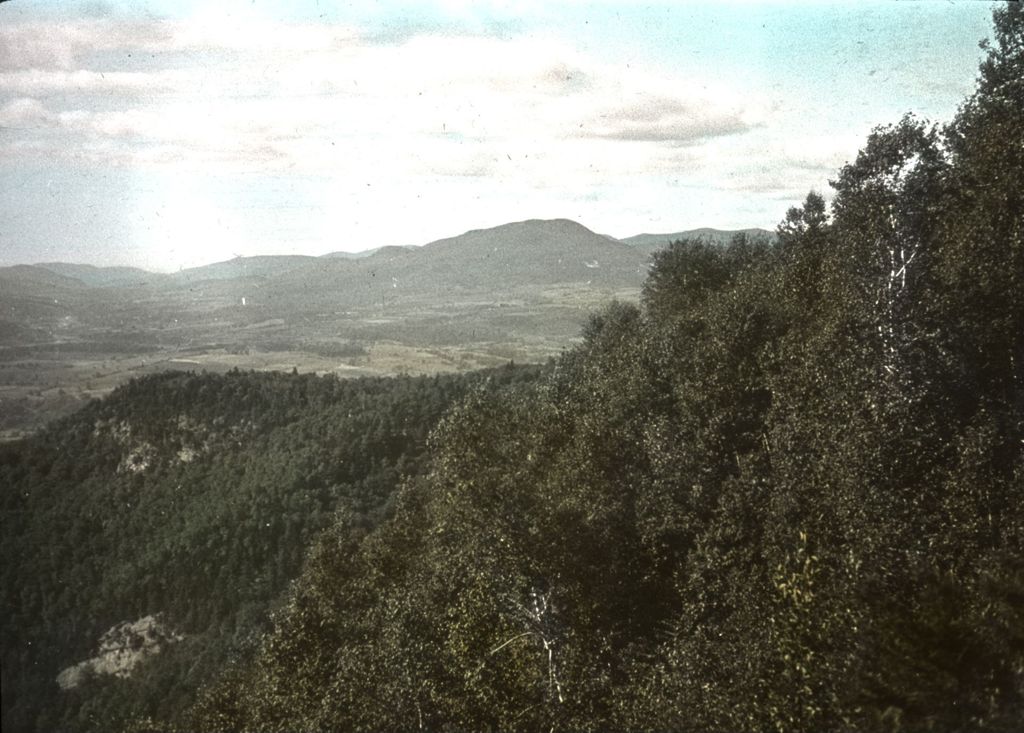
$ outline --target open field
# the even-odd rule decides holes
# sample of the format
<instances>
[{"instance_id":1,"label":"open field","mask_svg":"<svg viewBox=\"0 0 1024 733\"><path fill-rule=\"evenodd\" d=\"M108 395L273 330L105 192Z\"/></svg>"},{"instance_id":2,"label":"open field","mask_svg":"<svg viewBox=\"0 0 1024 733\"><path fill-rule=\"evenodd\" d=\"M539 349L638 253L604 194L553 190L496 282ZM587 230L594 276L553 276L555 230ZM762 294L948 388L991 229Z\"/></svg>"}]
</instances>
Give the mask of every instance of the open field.
<instances>
[{"instance_id":1,"label":"open field","mask_svg":"<svg viewBox=\"0 0 1024 733\"><path fill-rule=\"evenodd\" d=\"M464 371L503 364L546 361L576 341L586 316L614 299L636 301L638 288L589 288L571 283L513 294L465 293L440 304L418 300L330 311L282 309L264 305L242 306L233 298L169 298L167 293L142 292L129 299L98 297L96 291L78 295L65 308L43 309L0 332L0 440L14 440L110 391L134 377L162 370L225 372L231 369L333 373L343 377ZM10 311L28 312L26 306L0 297Z\"/></svg>"}]
</instances>

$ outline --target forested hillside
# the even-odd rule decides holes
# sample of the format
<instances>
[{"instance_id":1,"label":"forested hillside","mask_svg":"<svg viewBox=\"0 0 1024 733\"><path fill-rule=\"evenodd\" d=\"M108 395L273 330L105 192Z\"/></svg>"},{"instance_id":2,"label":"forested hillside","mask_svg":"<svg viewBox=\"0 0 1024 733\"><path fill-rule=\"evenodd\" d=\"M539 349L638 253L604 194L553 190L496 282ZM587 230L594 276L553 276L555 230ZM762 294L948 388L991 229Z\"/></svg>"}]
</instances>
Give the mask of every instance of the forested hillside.
<instances>
[{"instance_id":1,"label":"forested hillside","mask_svg":"<svg viewBox=\"0 0 1024 733\"><path fill-rule=\"evenodd\" d=\"M1015 2L996 12L995 36L973 95L944 129L910 117L873 132L857 159L838 172L831 206L815 193L781 222L777 245L678 243L656 259L640 308L618 305L591 320L582 346L562 358L553 374L539 383L468 400L446 417L432 438L429 471L404 485L393 517L368 535L346 511L318 541L300 580L254 655L232 666L192 712L193 729L247 731L333 730L1014 731L1024 722L1024 281L1024 16Z\"/></svg>"},{"instance_id":2,"label":"forested hillside","mask_svg":"<svg viewBox=\"0 0 1024 733\"><path fill-rule=\"evenodd\" d=\"M948 126L909 117L874 131L855 160L837 172L831 203L816 192L784 216L775 240L679 241L655 256L639 305L616 304L590 318L580 344L546 368L511 368L465 377L344 381L300 375L162 375L137 381L30 439L1 448L4 730L258 731L1020 731L1024 715L1024 19L1020 2L996 10L994 33L973 94ZM118 624L154 616L164 648L122 680L98 673L61 692L57 673L95 655L101 636Z\"/></svg>"},{"instance_id":3,"label":"forested hillside","mask_svg":"<svg viewBox=\"0 0 1024 733\"><path fill-rule=\"evenodd\" d=\"M513 367L468 375L340 380L332 377L232 372L225 375L169 373L136 380L28 440L0 446L0 484L3 488L2 611L3 730L115 730L128 719L153 714L172 721L188 705L197 687L263 630L269 608L296 575L310 543L340 509L361 529L373 528L390 510L390 499L402 478L422 471L427 436L446 408L470 392L497 390L507 383L535 378L539 368ZM162 651L119 680L108 674L70 673L71 688L59 690L57 673L94 657L108 629L151 616L159 618Z\"/></svg>"}]
</instances>

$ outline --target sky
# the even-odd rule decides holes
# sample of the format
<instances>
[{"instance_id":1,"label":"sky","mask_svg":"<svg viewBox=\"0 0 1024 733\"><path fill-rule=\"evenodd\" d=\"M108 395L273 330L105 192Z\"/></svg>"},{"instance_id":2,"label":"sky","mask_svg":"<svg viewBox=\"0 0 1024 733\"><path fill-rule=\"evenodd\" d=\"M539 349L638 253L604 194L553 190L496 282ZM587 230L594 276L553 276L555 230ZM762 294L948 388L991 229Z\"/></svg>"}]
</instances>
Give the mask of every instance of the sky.
<instances>
[{"instance_id":1,"label":"sky","mask_svg":"<svg viewBox=\"0 0 1024 733\"><path fill-rule=\"evenodd\" d=\"M240 256L357 251L385 245L421 244L465 231L533 218L568 218L615 237L698 228L772 228L813 189L829 195L828 179L857 153L873 127L897 122L908 111L938 123L949 121L974 85L983 39L989 35L992 4L970 0L818 2L583 2L296 0L142 0L134 1L12 0L0 3L0 265L60 261L172 271Z\"/></svg>"}]
</instances>

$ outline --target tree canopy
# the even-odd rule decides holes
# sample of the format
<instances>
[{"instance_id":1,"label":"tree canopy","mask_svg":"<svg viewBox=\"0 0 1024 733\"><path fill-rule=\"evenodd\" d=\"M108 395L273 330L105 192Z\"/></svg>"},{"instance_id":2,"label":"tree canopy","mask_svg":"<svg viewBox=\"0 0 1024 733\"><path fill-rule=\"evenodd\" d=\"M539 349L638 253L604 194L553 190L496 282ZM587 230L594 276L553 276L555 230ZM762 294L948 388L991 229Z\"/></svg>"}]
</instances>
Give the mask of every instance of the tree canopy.
<instances>
[{"instance_id":1,"label":"tree canopy","mask_svg":"<svg viewBox=\"0 0 1024 733\"><path fill-rule=\"evenodd\" d=\"M127 388L31 444L1 454L7 515L31 514L4 543L5 559L52 531L69 533L87 549L78 563L73 543L32 554L37 580L4 581L5 606L20 612L5 640L4 689L35 659L19 643L53 633L84 654L83 619L115 620L112 597L139 613L158 605L176 613L186 629L223 625L253 632L206 672L194 701L177 715L154 703L128 710L136 731L536 731L1015 731L1024 719L1024 216L1024 11L1014 2L994 11L994 33L973 94L945 127L910 116L872 132L856 159L837 172L831 204L817 191L785 215L773 244L739 237L727 246L680 240L655 257L639 305L614 303L585 324L582 342L544 370L505 372L473 383L367 382L358 386L294 377L162 377ZM146 506L149 518L116 526L143 538L143 556L96 568L110 513ZM171 467L166 458L196 446L248 443L256 449ZM189 495L196 498L171 531L155 517ZM264 625L237 622L255 598L272 610ZM86 465L58 458L47 440L96 457ZM185 427L163 438L145 428L170 419ZM103 515L68 508L88 498L111 508ZM211 585L219 590L199 605L183 600ZM214 431L192 434L197 409ZM203 655L195 645L180 657L182 667ZM84 698L76 721L97 707ZM146 471L163 476L156 493ZM52 501L64 509L36 517Z\"/></svg>"},{"instance_id":2,"label":"tree canopy","mask_svg":"<svg viewBox=\"0 0 1024 733\"><path fill-rule=\"evenodd\" d=\"M814 191L783 219L774 246L739 238L726 248L699 241L677 242L656 257L639 308L618 303L591 319L582 345L563 356L543 380L463 403L434 432L427 473L404 485L393 519L357 540L343 518L323 540L260 649L208 690L195 710L197 724L220 730L576 730L809 731L1014 730L1024 718L1024 416L1021 192L1024 110L1021 8L1013 2L994 13L995 32L974 93L945 128L911 117L873 131L857 158L837 172L831 204Z\"/></svg>"}]
</instances>

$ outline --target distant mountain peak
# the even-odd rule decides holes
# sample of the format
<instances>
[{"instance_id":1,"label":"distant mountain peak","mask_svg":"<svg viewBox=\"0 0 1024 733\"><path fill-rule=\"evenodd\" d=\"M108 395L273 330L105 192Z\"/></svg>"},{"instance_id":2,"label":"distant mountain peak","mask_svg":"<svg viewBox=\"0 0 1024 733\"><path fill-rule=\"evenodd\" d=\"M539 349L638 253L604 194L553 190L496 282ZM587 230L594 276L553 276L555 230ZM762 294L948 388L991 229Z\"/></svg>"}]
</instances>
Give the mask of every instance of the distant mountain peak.
<instances>
[{"instance_id":1,"label":"distant mountain peak","mask_svg":"<svg viewBox=\"0 0 1024 733\"><path fill-rule=\"evenodd\" d=\"M736 235L743 234L749 236L760 238L774 239L775 235L771 231L759 228L752 228L733 230L724 230L707 227L667 233L643 233L620 239L619 241L631 246L650 249L660 249L675 241L686 239L701 239L711 242L722 244L728 244Z\"/></svg>"}]
</instances>

